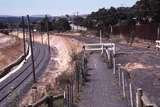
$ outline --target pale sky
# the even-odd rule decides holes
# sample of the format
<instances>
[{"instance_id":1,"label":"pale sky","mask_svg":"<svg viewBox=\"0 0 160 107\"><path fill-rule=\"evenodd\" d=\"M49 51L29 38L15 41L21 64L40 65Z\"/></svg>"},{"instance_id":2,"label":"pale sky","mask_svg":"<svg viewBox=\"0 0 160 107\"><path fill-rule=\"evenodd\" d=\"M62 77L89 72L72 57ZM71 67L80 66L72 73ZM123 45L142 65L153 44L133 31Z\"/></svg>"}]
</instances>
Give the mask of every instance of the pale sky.
<instances>
[{"instance_id":1,"label":"pale sky","mask_svg":"<svg viewBox=\"0 0 160 107\"><path fill-rule=\"evenodd\" d=\"M116 7L123 6L132 6L138 0L0 0L0 15L8 15L19 16L28 14L32 15L47 14L55 16L59 15L72 14L73 14L78 11L80 15L81 14L87 14L97 10L100 8L104 8L102 7L108 8L112 6Z\"/></svg>"}]
</instances>

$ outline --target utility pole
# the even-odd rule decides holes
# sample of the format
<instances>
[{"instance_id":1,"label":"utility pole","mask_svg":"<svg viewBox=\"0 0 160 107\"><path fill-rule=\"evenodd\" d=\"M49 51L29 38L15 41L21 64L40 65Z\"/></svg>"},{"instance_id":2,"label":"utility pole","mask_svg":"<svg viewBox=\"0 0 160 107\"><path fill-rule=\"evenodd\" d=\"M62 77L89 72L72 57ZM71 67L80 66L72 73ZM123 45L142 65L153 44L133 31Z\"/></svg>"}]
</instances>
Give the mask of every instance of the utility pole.
<instances>
[{"instance_id":1,"label":"utility pole","mask_svg":"<svg viewBox=\"0 0 160 107\"><path fill-rule=\"evenodd\" d=\"M77 10L76 14L77 20L78 18L78 12ZM77 24L77 32L78 30L78 22Z\"/></svg>"},{"instance_id":2,"label":"utility pole","mask_svg":"<svg viewBox=\"0 0 160 107\"><path fill-rule=\"evenodd\" d=\"M102 43L102 30L100 30L100 43Z\"/></svg>"},{"instance_id":3,"label":"utility pole","mask_svg":"<svg viewBox=\"0 0 160 107\"><path fill-rule=\"evenodd\" d=\"M31 30L32 28L31 32L32 32L33 41L32 42L34 46L35 40L34 28L32 26Z\"/></svg>"},{"instance_id":4,"label":"utility pole","mask_svg":"<svg viewBox=\"0 0 160 107\"><path fill-rule=\"evenodd\" d=\"M42 29L42 25L40 23L40 29L41 41L43 45L43 38Z\"/></svg>"},{"instance_id":5,"label":"utility pole","mask_svg":"<svg viewBox=\"0 0 160 107\"><path fill-rule=\"evenodd\" d=\"M160 26L159 28L160 24L158 24L157 33L157 40L159 40L160 38Z\"/></svg>"},{"instance_id":6,"label":"utility pole","mask_svg":"<svg viewBox=\"0 0 160 107\"><path fill-rule=\"evenodd\" d=\"M78 10L77 12L77 20L78 18ZM78 30L78 23L77 25L77 32Z\"/></svg>"},{"instance_id":7,"label":"utility pole","mask_svg":"<svg viewBox=\"0 0 160 107\"><path fill-rule=\"evenodd\" d=\"M48 39L48 44L49 54L51 50L50 49L50 42L49 38L50 40L49 33L49 28L48 23L49 21L47 15L45 16L46 20L46 28Z\"/></svg>"},{"instance_id":8,"label":"utility pole","mask_svg":"<svg viewBox=\"0 0 160 107\"><path fill-rule=\"evenodd\" d=\"M31 53L32 65L33 78L34 82L36 82L36 78L35 69L34 58L33 51L32 38L31 30L30 25L30 20L29 15L27 15L28 25L29 37L31 49Z\"/></svg>"},{"instance_id":9,"label":"utility pole","mask_svg":"<svg viewBox=\"0 0 160 107\"><path fill-rule=\"evenodd\" d=\"M22 15L22 23L23 35L23 40L24 50L24 54L26 57L26 48L25 35L25 28L24 17Z\"/></svg>"},{"instance_id":10,"label":"utility pole","mask_svg":"<svg viewBox=\"0 0 160 107\"><path fill-rule=\"evenodd\" d=\"M19 36L18 33L18 24L16 25L17 37Z\"/></svg>"},{"instance_id":11,"label":"utility pole","mask_svg":"<svg viewBox=\"0 0 160 107\"><path fill-rule=\"evenodd\" d=\"M113 32L113 28L111 24L110 26L110 36L112 36Z\"/></svg>"}]
</instances>

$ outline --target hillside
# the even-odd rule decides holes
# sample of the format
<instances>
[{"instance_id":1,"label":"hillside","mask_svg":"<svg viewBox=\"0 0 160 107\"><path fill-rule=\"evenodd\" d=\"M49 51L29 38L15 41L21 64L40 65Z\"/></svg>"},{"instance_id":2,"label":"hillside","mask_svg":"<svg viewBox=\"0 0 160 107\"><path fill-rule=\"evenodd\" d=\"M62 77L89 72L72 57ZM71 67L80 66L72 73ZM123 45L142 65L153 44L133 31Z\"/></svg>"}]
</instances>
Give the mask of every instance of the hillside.
<instances>
[{"instance_id":1,"label":"hillside","mask_svg":"<svg viewBox=\"0 0 160 107\"><path fill-rule=\"evenodd\" d=\"M23 44L21 40L15 37L6 35L0 33L0 69L1 69L15 60L23 53Z\"/></svg>"}]
</instances>

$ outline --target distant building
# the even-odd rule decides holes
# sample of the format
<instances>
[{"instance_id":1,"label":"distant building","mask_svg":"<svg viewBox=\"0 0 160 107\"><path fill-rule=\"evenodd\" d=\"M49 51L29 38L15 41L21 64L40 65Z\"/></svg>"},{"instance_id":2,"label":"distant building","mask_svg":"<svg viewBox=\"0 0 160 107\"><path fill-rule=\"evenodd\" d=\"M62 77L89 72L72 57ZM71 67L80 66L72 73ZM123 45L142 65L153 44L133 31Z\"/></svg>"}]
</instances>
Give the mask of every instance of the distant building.
<instances>
[{"instance_id":1,"label":"distant building","mask_svg":"<svg viewBox=\"0 0 160 107\"><path fill-rule=\"evenodd\" d=\"M78 26L73 24L70 24L72 32L73 31L87 31L87 28L82 26Z\"/></svg>"}]
</instances>

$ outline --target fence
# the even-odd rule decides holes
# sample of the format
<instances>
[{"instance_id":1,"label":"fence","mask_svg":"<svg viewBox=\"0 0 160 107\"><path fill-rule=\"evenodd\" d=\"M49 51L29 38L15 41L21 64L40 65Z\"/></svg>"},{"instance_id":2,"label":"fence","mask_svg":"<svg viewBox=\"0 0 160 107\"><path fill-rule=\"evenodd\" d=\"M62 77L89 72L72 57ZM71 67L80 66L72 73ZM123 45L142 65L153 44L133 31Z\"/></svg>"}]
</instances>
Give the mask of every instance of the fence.
<instances>
[{"instance_id":1,"label":"fence","mask_svg":"<svg viewBox=\"0 0 160 107\"><path fill-rule=\"evenodd\" d=\"M116 47L114 43L95 43L93 44L86 44L84 45L85 49L85 51L101 51L101 55L105 55L105 59L106 57L108 61L109 68L112 68L113 67L113 74L115 74L116 70L116 60L115 59ZM113 66L112 65L113 63Z\"/></svg>"},{"instance_id":2,"label":"fence","mask_svg":"<svg viewBox=\"0 0 160 107\"><path fill-rule=\"evenodd\" d=\"M117 64L116 66L116 59L115 46L114 44L114 48L109 50L106 48L102 48L105 50L103 54L103 58L104 57L106 62L109 67L109 68L113 68L113 74L114 74L116 79L118 80L118 84L121 90L122 97L127 100L128 104L129 107L158 107L157 105L150 101L148 97L147 97L142 89L135 86L132 82L131 77L130 79L130 74L121 68L121 64ZM158 49L160 47L158 47L160 42L156 40Z\"/></svg>"},{"instance_id":3,"label":"fence","mask_svg":"<svg viewBox=\"0 0 160 107\"><path fill-rule=\"evenodd\" d=\"M38 107L42 105L43 104L47 104L48 107L54 107L53 101L54 102L56 100L60 99L64 99L65 102L65 96L63 95L51 96L47 95L49 96L45 96L35 103L31 105L27 106L30 107Z\"/></svg>"},{"instance_id":4,"label":"fence","mask_svg":"<svg viewBox=\"0 0 160 107\"><path fill-rule=\"evenodd\" d=\"M138 88L133 84L131 78L130 80L130 76L129 73L125 71L121 68L121 64L117 64L116 68L117 66L117 69L115 73L114 72L116 79L117 77L119 87L120 87L122 95L123 98L128 102L128 106L131 107L158 107L157 105L150 101L148 97L145 94L141 88Z\"/></svg>"},{"instance_id":5,"label":"fence","mask_svg":"<svg viewBox=\"0 0 160 107\"><path fill-rule=\"evenodd\" d=\"M159 28L157 24L139 24L141 25L136 25L135 27L135 31L136 37L148 40L153 40L153 41L157 39L160 39L159 34ZM118 26L113 26L113 35L123 35L125 37L130 37L130 33L132 30L132 26L126 25L122 25Z\"/></svg>"},{"instance_id":6,"label":"fence","mask_svg":"<svg viewBox=\"0 0 160 107\"><path fill-rule=\"evenodd\" d=\"M74 72L70 75L68 79L61 80L63 81L61 82L65 83L64 89L64 93L57 96L55 96L49 95L45 96L35 103L28 106L26 107L41 107L43 104L43 107L71 107L73 106L75 102L77 102L80 91L81 86L87 81L87 61L86 54L84 53L80 53L82 54L78 57L76 57L75 72ZM53 102L57 102L57 100L62 100L63 102L63 104L57 106L53 104L55 103Z\"/></svg>"}]
</instances>

